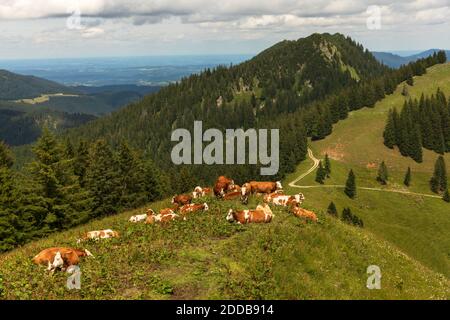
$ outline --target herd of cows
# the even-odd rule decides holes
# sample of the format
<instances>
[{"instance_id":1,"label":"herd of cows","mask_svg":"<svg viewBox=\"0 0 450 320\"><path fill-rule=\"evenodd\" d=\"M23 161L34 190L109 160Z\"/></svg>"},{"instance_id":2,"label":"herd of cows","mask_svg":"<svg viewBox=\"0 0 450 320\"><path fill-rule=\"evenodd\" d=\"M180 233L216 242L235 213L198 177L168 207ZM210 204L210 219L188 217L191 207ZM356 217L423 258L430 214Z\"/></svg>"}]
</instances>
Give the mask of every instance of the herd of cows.
<instances>
[{"instance_id":1,"label":"herd of cows","mask_svg":"<svg viewBox=\"0 0 450 320\"><path fill-rule=\"evenodd\" d=\"M172 199L172 207L163 209L156 214L152 209L148 209L146 214L132 216L128 222L135 223L143 222L147 224L154 224L158 223L165 224L178 219L186 220L190 214L201 211L208 211L209 207L206 202L202 204L192 203L194 199L214 196L225 201L239 199L243 204L247 204L250 195L262 195L264 204L260 204L254 209L239 210L229 209L225 220L239 224L260 223L270 223L274 216L269 204L287 207L292 214L300 218L317 222L317 217L314 212L299 207L305 199L304 195L300 193L295 195L284 195L281 182L264 182L252 181L239 186L231 179L221 175L212 188L196 187L191 194L176 195ZM86 250L62 247L54 247L43 250L32 259L35 264L47 266L47 270L52 273L56 270L69 271L70 267L78 265L81 257L93 257L92 253ZM84 241L112 238L120 238L120 233L110 229L91 231L84 234L77 242L79 244Z\"/></svg>"}]
</instances>

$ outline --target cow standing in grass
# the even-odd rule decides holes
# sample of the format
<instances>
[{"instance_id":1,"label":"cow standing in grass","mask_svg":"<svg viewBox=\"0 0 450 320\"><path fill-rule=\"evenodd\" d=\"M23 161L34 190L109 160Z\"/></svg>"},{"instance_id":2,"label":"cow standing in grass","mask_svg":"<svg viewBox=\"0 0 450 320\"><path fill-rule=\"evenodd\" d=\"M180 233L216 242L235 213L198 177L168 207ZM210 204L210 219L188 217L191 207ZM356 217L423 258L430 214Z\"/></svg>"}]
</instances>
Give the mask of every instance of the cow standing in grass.
<instances>
[{"instance_id":1,"label":"cow standing in grass","mask_svg":"<svg viewBox=\"0 0 450 320\"><path fill-rule=\"evenodd\" d=\"M282 192L282 186L280 181L274 182L264 182L253 181L246 183L242 186L241 191L242 189L242 195L259 194L269 194L277 192Z\"/></svg>"}]
</instances>

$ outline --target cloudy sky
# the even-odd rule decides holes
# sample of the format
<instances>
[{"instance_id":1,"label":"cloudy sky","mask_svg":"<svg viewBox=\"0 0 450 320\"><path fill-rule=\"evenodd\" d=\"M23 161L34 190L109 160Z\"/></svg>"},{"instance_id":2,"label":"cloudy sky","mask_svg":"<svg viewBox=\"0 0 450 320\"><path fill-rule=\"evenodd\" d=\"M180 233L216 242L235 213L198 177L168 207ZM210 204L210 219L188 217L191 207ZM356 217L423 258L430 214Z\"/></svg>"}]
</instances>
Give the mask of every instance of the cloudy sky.
<instances>
[{"instance_id":1,"label":"cloudy sky","mask_svg":"<svg viewBox=\"0 0 450 320\"><path fill-rule=\"evenodd\" d=\"M0 0L0 59L114 56L255 53L283 39L295 39L306 36L314 32L338 32L349 35L371 50L419 50L433 48L450 48L450 0L314 0L147 0Z\"/></svg>"}]
</instances>

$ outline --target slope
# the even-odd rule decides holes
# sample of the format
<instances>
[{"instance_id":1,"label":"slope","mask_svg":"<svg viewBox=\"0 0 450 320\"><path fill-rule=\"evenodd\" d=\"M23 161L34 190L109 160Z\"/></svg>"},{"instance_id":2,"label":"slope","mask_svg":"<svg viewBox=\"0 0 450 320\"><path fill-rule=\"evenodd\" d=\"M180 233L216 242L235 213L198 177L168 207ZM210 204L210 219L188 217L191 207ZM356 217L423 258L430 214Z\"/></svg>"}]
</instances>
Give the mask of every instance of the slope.
<instances>
[{"instance_id":1,"label":"slope","mask_svg":"<svg viewBox=\"0 0 450 320\"><path fill-rule=\"evenodd\" d=\"M334 125L333 134L323 140L312 142L310 146L316 158L323 158L326 153L332 158L332 174L323 187L314 181L315 171L297 182L296 186L313 186L313 188L291 188L290 192L299 191L303 192L312 205L324 210L332 200L341 212L344 207L350 207L354 213L363 218L366 228L380 237L384 238L427 266L450 277L450 261L449 256L450 238L448 234L450 227L450 205L438 198L398 193L403 192L421 193L431 195L429 184L437 154L424 149L424 162L419 164L408 158L402 157L397 150L391 150L384 146L382 135L388 111L393 107L401 108L405 99L401 94L401 84L396 92L376 104L375 108L367 108L349 113L349 118ZM450 92L450 64L431 67L425 75L415 78L415 85L410 88L410 96L419 98L422 93L433 94L439 86L448 96ZM351 200L345 196L341 187L332 187L344 185L350 168L355 171L358 187L379 188L384 191L358 189L357 199ZM389 169L389 183L382 187L376 180L378 165L384 160ZM300 165L297 172L289 177L286 181L293 181L312 166L313 162L309 160ZM403 179L408 165L412 170L412 182L409 188L403 185ZM450 164L450 156L446 154L446 162Z\"/></svg>"},{"instance_id":2,"label":"slope","mask_svg":"<svg viewBox=\"0 0 450 320\"><path fill-rule=\"evenodd\" d=\"M228 223L224 218L229 207L242 207L240 203L226 202L208 198L210 211L193 215L186 221L176 221L167 226L132 224L127 221L131 215L144 212L144 208L93 222L81 227L30 244L0 256L0 297L4 299L275 299L444 299L450 296L448 280L420 264L369 232L346 225L320 212L318 224L304 223L289 214L283 209L274 208L275 218L271 224L242 226ZM30 259L43 248L63 245L72 246L83 231L93 230L113 227L122 234L120 239L90 243L83 245L95 255L95 259L87 259L82 262L82 287L80 291L68 291L65 286L67 274L59 273L52 277L46 274L44 269L31 264ZM367 277L366 268L373 263L381 267L383 277L381 290L367 290L366 285ZM150 205L155 210L169 205L169 200ZM249 206L254 208L257 200L252 197Z\"/></svg>"}]
</instances>

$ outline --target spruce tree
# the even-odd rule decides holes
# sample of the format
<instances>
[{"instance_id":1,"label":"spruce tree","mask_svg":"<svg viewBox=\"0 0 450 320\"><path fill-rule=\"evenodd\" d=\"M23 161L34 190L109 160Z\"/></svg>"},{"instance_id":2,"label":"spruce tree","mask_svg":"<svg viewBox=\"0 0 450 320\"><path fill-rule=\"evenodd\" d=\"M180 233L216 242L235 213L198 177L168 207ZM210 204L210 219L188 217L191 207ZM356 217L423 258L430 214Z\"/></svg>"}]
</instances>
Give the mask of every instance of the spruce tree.
<instances>
[{"instance_id":1,"label":"spruce tree","mask_svg":"<svg viewBox=\"0 0 450 320\"><path fill-rule=\"evenodd\" d=\"M118 166L115 155L110 147L105 140L99 140L90 146L89 154L88 167L86 174L86 187L93 198L91 217L97 217L117 213L119 209L119 203L121 196L122 187L120 184L118 172Z\"/></svg>"},{"instance_id":2,"label":"spruce tree","mask_svg":"<svg viewBox=\"0 0 450 320\"><path fill-rule=\"evenodd\" d=\"M384 161L382 161L382 162L380 165L378 170L377 181L384 185L386 185L388 180L388 171L387 166L386 166Z\"/></svg>"},{"instance_id":3,"label":"spruce tree","mask_svg":"<svg viewBox=\"0 0 450 320\"><path fill-rule=\"evenodd\" d=\"M394 118L394 111L390 110L388 117L388 119L383 133L384 143L388 148L393 149L393 147L397 144L396 137L396 128Z\"/></svg>"},{"instance_id":4,"label":"spruce tree","mask_svg":"<svg viewBox=\"0 0 450 320\"><path fill-rule=\"evenodd\" d=\"M33 148L35 159L30 165L30 169L36 189L36 195L40 196L47 212L45 217L46 231L61 230L72 225L73 221L81 215L86 214L86 211L79 212L79 208L76 202L81 201L78 186L69 161L65 158L63 147L49 129L44 128L41 137Z\"/></svg>"},{"instance_id":5,"label":"spruce tree","mask_svg":"<svg viewBox=\"0 0 450 320\"><path fill-rule=\"evenodd\" d=\"M19 236L17 228L16 230L17 218L16 214L17 210L17 201L18 197L14 183L14 178L10 168L13 164L11 153L6 145L0 141L0 252L6 251L12 249L18 242Z\"/></svg>"},{"instance_id":6,"label":"spruce tree","mask_svg":"<svg viewBox=\"0 0 450 320\"><path fill-rule=\"evenodd\" d=\"M409 187L411 183L411 170L409 166L405 175L404 180L403 182L405 186Z\"/></svg>"},{"instance_id":7,"label":"spruce tree","mask_svg":"<svg viewBox=\"0 0 450 320\"><path fill-rule=\"evenodd\" d=\"M402 91L402 95L406 97L409 96L408 86L407 88L406 83L403 87Z\"/></svg>"},{"instance_id":8,"label":"spruce tree","mask_svg":"<svg viewBox=\"0 0 450 320\"><path fill-rule=\"evenodd\" d=\"M323 184L326 176L326 172L325 169L322 164L322 161L319 161L319 166L317 172L316 171L316 176L315 181L321 184Z\"/></svg>"},{"instance_id":9,"label":"spruce tree","mask_svg":"<svg viewBox=\"0 0 450 320\"><path fill-rule=\"evenodd\" d=\"M430 180L430 187L432 192L437 193L444 192L448 187L447 182L446 165L443 156L439 156L435 163L433 176Z\"/></svg>"},{"instance_id":10,"label":"spruce tree","mask_svg":"<svg viewBox=\"0 0 450 320\"><path fill-rule=\"evenodd\" d=\"M349 172L344 191L347 196L352 199L356 196L356 185L355 176L353 170L349 170L351 171Z\"/></svg>"},{"instance_id":11,"label":"spruce tree","mask_svg":"<svg viewBox=\"0 0 450 320\"><path fill-rule=\"evenodd\" d=\"M338 215L337 209L334 203L335 202L331 202L328 207L327 209L327 213L335 217L339 216Z\"/></svg>"},{"instance_id":12,"label":"spruce tree","mask_svg":"<svg viewBox=\"0 0 450 320\"><path fill-rule=\"evenodd\" d=\"M450 196L448 188L447 191L446 189L443 195L443 200L446 202L450 203Z\"/></svg>"},{"instance_id":13,"label":"spruce tree","mask_svg":"<svg viewBox=\"0 0 450 320\"><path fill-rule=\"evenodd\" d=\"M129 148L128 143L122 142L117 153L118 175L118 179L120 187L120 203L122 208L131 208L145 203L146 199L144 181L145 176L143 163L136 153Z\"/></svg>"},{"instance_id":14,"label":"spruce tree","mask_svg":"<svg viewBox=\"0 0 450 320\"><path fill-rule=\"evenodd\" d=\"M331 174L331 165L330 160L328 154L326 154L325 157L325 163L324 168L326 175L327 178L329 178Z\"/></svg>"}]
</instances>

